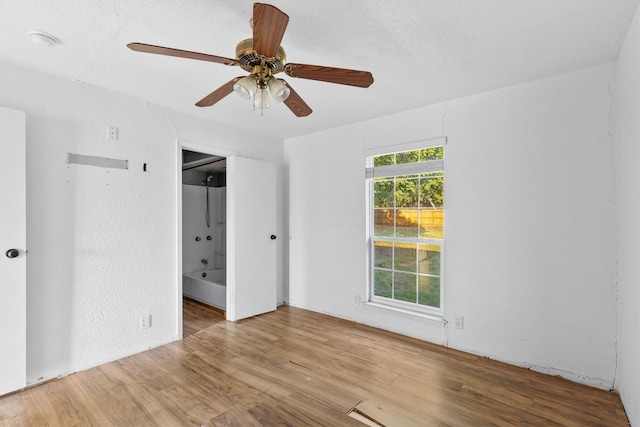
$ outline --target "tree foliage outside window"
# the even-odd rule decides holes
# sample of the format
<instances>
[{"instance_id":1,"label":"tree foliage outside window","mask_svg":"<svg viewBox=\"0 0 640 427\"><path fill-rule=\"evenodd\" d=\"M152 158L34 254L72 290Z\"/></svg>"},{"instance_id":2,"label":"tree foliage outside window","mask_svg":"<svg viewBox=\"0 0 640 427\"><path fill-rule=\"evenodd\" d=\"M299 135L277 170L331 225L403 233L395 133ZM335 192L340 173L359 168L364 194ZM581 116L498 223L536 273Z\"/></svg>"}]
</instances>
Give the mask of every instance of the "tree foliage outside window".
<instances>
[{"instance_id":1,"label":"tree foliage outside window","mask_svg":"<svg viewBox=\"0 0 640 427\"><path fill-rule=\"evenodd\" d=\"M372 263L372 299L385 300L441 310L441 255L444 236L444 170L434 171L427 166L429 161L444 160L444 149L440 146L373 156L373 168L384 166L403 165L412 164L412 170L420 171L410 175L393 175L372 179ZM424 172L420 172L421 164L424 164Z\"/></svg>"}]
</instances>

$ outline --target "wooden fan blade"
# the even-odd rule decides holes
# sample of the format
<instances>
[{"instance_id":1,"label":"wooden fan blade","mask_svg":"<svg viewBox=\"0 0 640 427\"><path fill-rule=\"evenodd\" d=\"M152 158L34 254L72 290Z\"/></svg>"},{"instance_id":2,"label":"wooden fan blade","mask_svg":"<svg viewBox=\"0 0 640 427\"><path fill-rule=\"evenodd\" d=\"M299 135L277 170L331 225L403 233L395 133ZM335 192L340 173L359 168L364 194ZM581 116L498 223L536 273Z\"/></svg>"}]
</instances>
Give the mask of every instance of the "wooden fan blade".
<instances>
[{"instance_id":1,"label":"wooden fan blade","mask_svg":"<svg viewBox=\"0 0 640 427\"><path fill-rule=\"evenodd\" d=\"M285 66L285 73L291 77L315 80L365 88L370 86L374 80L370 72L321 66L302 64L296 64L290 63Z\"/></svg>"},{"instance_id":2,"label":"wooden fan blade","mask_svg":"<svg viewBox=\"0 0 640 427\"><path fill-rule=\"evenodd\" d=\"M298 94L294 90L287 82L285 82L290 91L290 93L284 103L297 117L304 117L310 115L312 112L312 110Z\"/></svg>"},{"instance_id":3,"label":"wooden fan blade","mask_svg":"<svg viewBox=\"0 0 640 427\"><path fill-rule=\"evenodd\" d=\"M185 58L205 61L230 65L237 65L237 61L234 59L228 58L207 54L165 47L134 42L127 45L130 49L135 51L149 53Z\"/></svg>"},{"instance_id":4,"label":"wooden fan blade","mask_svg":"<svg viewBox=\"0 0 640 427\"><path fill-rule=\"evenodd\" d=\"M270 4L254 3L253 16L253 49L259 54L269 58L275 57L277 53L289 20L289 16Z\"/></svg>"},{"instance_id":5,"label":"wooden fan blade","mask_svg":"<svg viewBox=\"0 0 640 427\"><path fill-rule=\"evenodd\" d=\"M233 87L235 83L242 78L242 77L237 77L226 83L196 103L195 105L199 107L205 107L213 105L228 95L233 92Z\"/></svg>"}]
</instances>

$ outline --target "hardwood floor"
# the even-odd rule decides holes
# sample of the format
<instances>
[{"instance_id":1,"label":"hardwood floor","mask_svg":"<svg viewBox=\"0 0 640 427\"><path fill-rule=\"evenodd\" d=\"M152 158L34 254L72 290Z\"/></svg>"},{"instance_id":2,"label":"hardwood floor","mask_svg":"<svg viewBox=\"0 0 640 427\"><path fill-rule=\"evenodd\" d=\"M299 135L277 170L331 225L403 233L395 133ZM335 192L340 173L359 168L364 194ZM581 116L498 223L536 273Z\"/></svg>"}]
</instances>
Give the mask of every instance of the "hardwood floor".
<instances>
[{"instance_id":1,"label":"hardwood floor","mask_svg":"<svg viewBox=\"0 0 640 427\"><path fill-rule=\"evenodd\" d=\"M183 297L183 339L201 330L211 326L221 321L225 321L225 314L223 311L187 297Z\"/></svg>"},{"instance_id":2,"label":"hardwood floor","mask_svg":"<svg viewBox=\"0 0 640 427\"><path fill-rule=\"evenodd\" d=\"M622 426L628 424L618 395L402 336L296 308L284 306L274 312L234 323L221 321L182 340L13 394L0 399L0 425L60 426L83 425L114 426L144 425L159 426L207 425L212 426L311 425L334 426L364 425L347 414L354 412L385 426L479 426L483 425L588 426Z\"/></svg>"}]
</instances>

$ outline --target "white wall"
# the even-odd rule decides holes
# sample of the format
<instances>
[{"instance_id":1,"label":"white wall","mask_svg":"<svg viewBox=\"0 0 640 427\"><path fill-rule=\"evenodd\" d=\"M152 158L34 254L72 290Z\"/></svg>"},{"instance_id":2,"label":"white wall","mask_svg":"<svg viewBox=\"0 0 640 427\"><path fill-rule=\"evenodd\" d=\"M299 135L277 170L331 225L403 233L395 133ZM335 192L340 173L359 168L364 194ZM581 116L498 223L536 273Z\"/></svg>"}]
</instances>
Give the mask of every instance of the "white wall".
<instances>
[{"instance_id":1,"label":"white wall","mask_svg":"<svg viewBox=\"0 0 640 427\"><path fill-rule=\"evenodd\" d=\"M353 320L602 387L612 387L615 365L615 328L613 164L609 127L611 63L567 74L285 141L285 162L288 169L290 293L290 304ZM456 313L464 316L464 330L430 320L374 308L355 301L365 294L365 206L364 149L436 137L448 136L445 164L446 222L444 312L449 321Z\"/></svg>"},{"instance_id":2,"label":"white wall","mask_svg":"<svg viewBox=\"0 0 640 427\"><path fill-rule=\"evenodd\" d=\"M0 62L0 105L27 112L27 243L29 252L27 294L27 378L30 383L89 367L177 339L176 308L178 304L176 291L178 246L176 222L177 214L177 140L190 141L235 152L239 155L278 163L278 189L283 188L282 160L283 142L150 105L144 102L34 72ZM67 152L129 160L129 170L116 170L65 164ZM280 242L278 250L279 302L283 299L283 246ZM120 139L114 142L106 139L107 125L118 126ZM152 328L140 331L139 315L152 314ZM283 213L278 211L278 233L284 236ZM283 196L280 192L278 206L283 206ZM143 163L147 163L148 172L143 172Z\"/></svg>"},{"instance_id":3,"label":"white wall","mask_svg":"<svg viewBox=\"0 0 640 427\"><path fill-rule=\"evenodd\" d=\"M615 74L614 99L616 195L616 227L617 269L616 273L618 318L617 325L617 365L616 386L619 390L630 421L632 425L640 425L640 11L637 11L618 58Z\"/></svg>"}]
</instances>

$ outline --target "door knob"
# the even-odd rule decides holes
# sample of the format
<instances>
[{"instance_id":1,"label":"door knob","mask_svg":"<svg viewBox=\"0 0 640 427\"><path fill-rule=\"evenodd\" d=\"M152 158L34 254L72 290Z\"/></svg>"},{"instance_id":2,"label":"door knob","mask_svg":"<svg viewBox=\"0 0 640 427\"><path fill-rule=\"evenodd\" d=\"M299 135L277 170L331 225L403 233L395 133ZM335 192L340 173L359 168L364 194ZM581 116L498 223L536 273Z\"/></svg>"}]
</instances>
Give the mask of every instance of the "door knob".
<instances>
[{"instance_id":1,"label":"door knob","mask_svg":"<svg viewBox=\"0 0 640 427\"><path fill-rule=\"evenodd\" d=\"M6 253L7 258L14 258L18 257L20 253L19 250L15 249L8 249Z\"/></svg>"},{"instance_id":2,"label":"door knob","mask_svg":"<svg viewBox=\"0 0 640 427\"><path fill-rule=\"evenodd\" d=\"M276 238L276 236L274 235L272 235L270 236L271 240L275 240Z\"/></svg>"}]
</instances>

